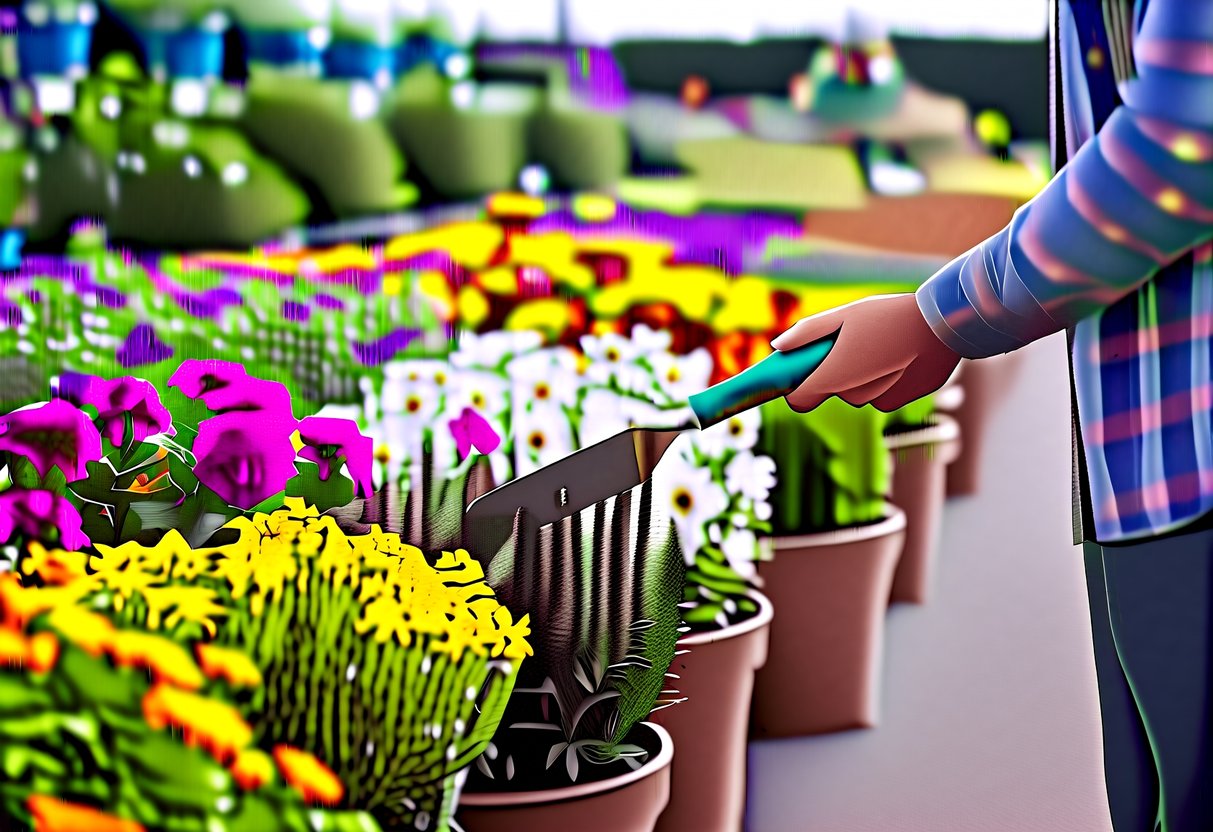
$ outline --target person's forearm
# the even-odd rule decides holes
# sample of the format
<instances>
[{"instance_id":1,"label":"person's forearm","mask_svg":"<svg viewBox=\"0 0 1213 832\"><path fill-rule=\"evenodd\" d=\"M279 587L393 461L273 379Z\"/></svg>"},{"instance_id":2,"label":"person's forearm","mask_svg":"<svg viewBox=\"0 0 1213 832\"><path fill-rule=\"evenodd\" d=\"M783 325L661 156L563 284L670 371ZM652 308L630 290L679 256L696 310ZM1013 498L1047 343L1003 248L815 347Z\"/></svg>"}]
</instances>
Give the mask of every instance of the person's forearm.
<instances>
[{"instance_id":1,"label":"person's forearm","mask_svg":"<svg viewBox=\"0 0 1213 832\"><path fill-rule=\"evenodd\" d=\"M920 309L937 335L957 353L974 359L1006 352L1069 326L1129 294L1165 265L1213 237L1213 0L1153 0L1134 49L1139 77L1128 85L1124 104L1115 111L1100 132L1033 201L1019 210L1007 228L952 263L926 282L917 293Z\"/></svg>"}]
</instances>

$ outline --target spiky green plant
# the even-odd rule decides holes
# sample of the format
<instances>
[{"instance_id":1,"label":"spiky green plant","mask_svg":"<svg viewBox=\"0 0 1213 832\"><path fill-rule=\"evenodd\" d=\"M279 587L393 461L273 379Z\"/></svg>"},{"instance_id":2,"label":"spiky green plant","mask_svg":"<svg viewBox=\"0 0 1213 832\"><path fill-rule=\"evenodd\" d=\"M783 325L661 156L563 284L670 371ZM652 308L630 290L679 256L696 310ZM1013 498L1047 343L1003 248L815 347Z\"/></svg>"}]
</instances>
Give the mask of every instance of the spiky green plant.
<instances>
[{"instance_id":1,"label":"spiky green plant","mask_svg":"<svg viewBox=\"0 0 1213 832\"><path fill-rule=\"evenodd\" d=\"M760 450L776 459L779 480L771 495L773 535L792 535L834 530L879 521L886 515L891 472L889 455L883 441L883 431L889 417L871 406L856 408L834 397L806 415L794 412L781 400L764 406Z\"/></svg>"},{"instance_id":2,"label":"spiky green plant","mask_svg":"<svg viewBox=\"0 0 1213 832\"><path fill-rule=\"evenodd\" d=\"M565 760L562 773L547 775L557 784L565 777L576 782L582 761L601 767L622 763L637 768L645 758L643 750L627 741L634 727L656 709L674 703L678 692L667 689L667 670L674 657L681 627L679 609L686 565L670 522L653 508L653 484L648 483L540 529L537 541L513 536L488 565L487 577L502 600L530 613L535 624L535 659L517 692L539 696L539 704L520 702L503 719L508 728L493 739L500 770L495 774L492 759L481 757L477 766L484 778L511 780L516 769L514 758L522 749L546 746L546 768L550 770L559 759ZM550 747L538 742L531 730L554 737ZM526 527L520 511L514 527ZM532 782L539 772L526 772Z\"/></svg>"}]
</instances>

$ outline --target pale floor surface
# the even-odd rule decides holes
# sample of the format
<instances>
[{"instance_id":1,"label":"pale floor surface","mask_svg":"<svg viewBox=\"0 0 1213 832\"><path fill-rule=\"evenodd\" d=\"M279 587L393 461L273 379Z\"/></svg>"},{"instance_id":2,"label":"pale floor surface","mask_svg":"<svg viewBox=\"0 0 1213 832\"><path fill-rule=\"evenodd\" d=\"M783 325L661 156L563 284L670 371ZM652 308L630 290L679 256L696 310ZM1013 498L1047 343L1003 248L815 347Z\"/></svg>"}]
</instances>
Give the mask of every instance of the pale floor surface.
<instances>
[{"instance_id":1,"label":"pale floor surface","mask_svg":"<svg viewBox=\"0 0 1213 832\"><path fill-rule=\"evenodd\" d=\"M1064 336L1058 335L1025 349L1023 369L994 421L995 439L988 443L980 495L951 501L947 506L933 597L926 607L895 607L888 618L881 722L877 729L818 737L753 743L750 754L748 832L1111 832L1102 773L1099 716L1081 552L1071 545L1069 398Z\"/></svg>"}]
</instances>

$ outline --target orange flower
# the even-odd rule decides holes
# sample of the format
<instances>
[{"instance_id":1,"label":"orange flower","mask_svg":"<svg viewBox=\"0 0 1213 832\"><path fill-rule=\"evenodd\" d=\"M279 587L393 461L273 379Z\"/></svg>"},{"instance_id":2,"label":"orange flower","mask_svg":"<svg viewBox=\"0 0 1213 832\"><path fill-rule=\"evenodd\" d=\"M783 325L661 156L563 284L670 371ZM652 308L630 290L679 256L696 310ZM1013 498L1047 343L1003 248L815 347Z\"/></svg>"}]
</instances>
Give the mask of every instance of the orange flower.
<instances>
[{"instance_id":1,"label":"orange flower","mask_svg":"<svg viewBox=\"0 0 1213 832\"><path fill-rule=\"evenodd\" d=\"M12 629L0 628L0 666L21 667L26 663L29 653L29 643L22 633Z\"/></svg>"},{"instance_id":2,"label":"orange flower","mask_svg":"<svg viewBox=\"0 0 1213 832\"><path fill-rule=\"evenodd\" d=\"M59 642L54 634L47 632L42 632L33 636L28 643L28 653L27 662L30 669L36 673L44 673L52 670L58 659L60 648Z\"/></svg>"},{"instance_id":3,"label":"orange flower","mask_svg":"<svg viewBox=\"0 0 1213 832\"><path fill-rule=\"evenodd\" d=\"M186 690L196 690L202 687L204 680L202 674L184 647L163 637L132 631L121 631L113 640L110 653L118 666L142 667L151 670L158 681L166 682Z\"/></svg>"},{"instance_id":4,"label":"orange flower","mask_svg":"<svg viewBox=\"0 0 1213 832\"><path fill-rule=\"evenodd\" d=\"M222 764L235 759L252 741L252 730L235 708L225 703L175 688L163 683L156 683L144 697L142 704L145 720L151 728L157 730L170 726L180 728L186 745L202 747Z\"/></svg>"},{"instance_id":5,"label":"orange flower","mask_svg":"<svg viewBox=\"0 0 1213 832\"><path fill-rule=\"evenodd\" d=\"M273 762L268 755L256 748L239 752L229 771L240 788L246 791L251 791L259 788L273 781L275 774Z\"/></svg>"},{"instance_id":6,"label":"orange flower","mask_svg":"<svg viewBox=\"0 0 1213 832\"><path fill-rule=\"evenodd\" d=\"M19 578L11 572L0 573L0 623L16 629L23 629L28 622L40 614L59 607L73 604L89 592L88 581L76 581L64 587L44 588L27 588L22 585Z\"/></svg>"},{"instance_id":7,"label":"orange flower","mask_svg":"<svg viewBox=\"0 0 1213 832\"><path fill-rule=\"evenodd\" d=\"M311 754L288 746L278 745L273 750L274 758L286 781L302 795L305 802L327 805L337 805L344 795L344 787L340 780L326 765Z\"/></svg>"},{"instance_id":8,"label":"orange flower","mask_svg":"<svg viewBox=\"0 0 1213 832\"><path fill-rule=\"evenodd\" d=\"M35 832L110 832L144 832L144 827L135 821L117 818L89 807L63 802L53 797L42 795L32 795L27 802L27 807L33 816Z\"/></svg>"},{"instance_id":9,"label":"orange flower","mask_svg":"<svg viewBox=\"0 0 1213 832\"><path fill-rule=\"evenodd\" d=\"M196 651L199 665L206 676L211 679L223 679L233 687L259 687L262 683L262 673L245 653L208 644L197 644Z\"/></svg>"},{"instance_id":10,"label":"orange flower","mask_svg":"<svg viewBox=\"0 0 1213 832\"><path fill-rule=\"evenodd\" d=\"M86 567L88 556L85 552L49 551L36 541L29 544L29 553L21 566L22 573L27 576L37 575L50 585L59 586L67 584L78 578L83 578L87 573Z\"/></svg>"}]
</instances>

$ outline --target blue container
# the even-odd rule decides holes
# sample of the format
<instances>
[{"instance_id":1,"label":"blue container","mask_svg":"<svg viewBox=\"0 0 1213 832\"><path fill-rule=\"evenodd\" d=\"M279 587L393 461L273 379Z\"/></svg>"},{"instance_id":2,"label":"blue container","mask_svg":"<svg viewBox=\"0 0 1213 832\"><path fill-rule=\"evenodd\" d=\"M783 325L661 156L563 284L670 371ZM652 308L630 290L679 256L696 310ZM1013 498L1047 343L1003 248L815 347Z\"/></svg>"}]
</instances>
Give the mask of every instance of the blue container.
<instances>
[{"instance_id":1,"label":"blue container","mask_svg":"<svg viewBox=\"0 0 1213 832\"><path fill-rule=\"evenodd\" d=\"M17 39L19 69L23 79L29 79L35 76L64 76L73 71L81 73L87 72L93 32L92 26L80 23L68 23L52 22L36 28L23 19L19 25Z\"/></svg>"},{"instance_id":2,"label":"blue container","mask_svg":"<svg viewBox=\"0 0 1213 832\"><path fill-rule=\"evenodd\" d=\"M23 230L8 228L10 229L0 229L0 271L10 271L19 269L22 261L22 251L25 240L25 234Z\"/></svg>"},{"instance_id":3,"label":"blue container","mask_svg":"<svg viewBox=\"0 0 1213 832\"><path fill-rule=\"evenodd\" d=\"M169 77L181 79L213 79L221 76L224 62L224 37L222 33L194 27L184 30L174 31L146 28L139 28L138 35L145 51L149 68L166 70Z\"/></svg>"},{"instance_id":4,"label":"blue container","mask_svg":"<svg viewBox=\"0 0 1213 832\"><path fill-rule=\"evenodd\" d=\"M197 28L193 28L173 33L168 36L167 64L170 77L185 79L213 79L222 76L224 60L224 33Z\"/></svg>"},{"instance_id":5,"label":"blue container","mask_svg":"<svg viewBox=\"0 0 1213 832\"><path fill-rule=\"evenodd\" d=\"M324 52L315 46L306 31L291 31L262 30L245 32L248 61L279 66L321 66Z\"/></svg>"},{"instance_id":6,"label":"blue container","mask_svg":"<svg viewBox=\"0 0 1213 832\"><path fill-rule=\"evenodd\" d=\"M332 43L324 55L325 72L327 76L334 78L374 80L385 73L390 77L394 72L396 64L395 50L388 47L354 41L339 40Z\"/></svg>"}]
</instances>

